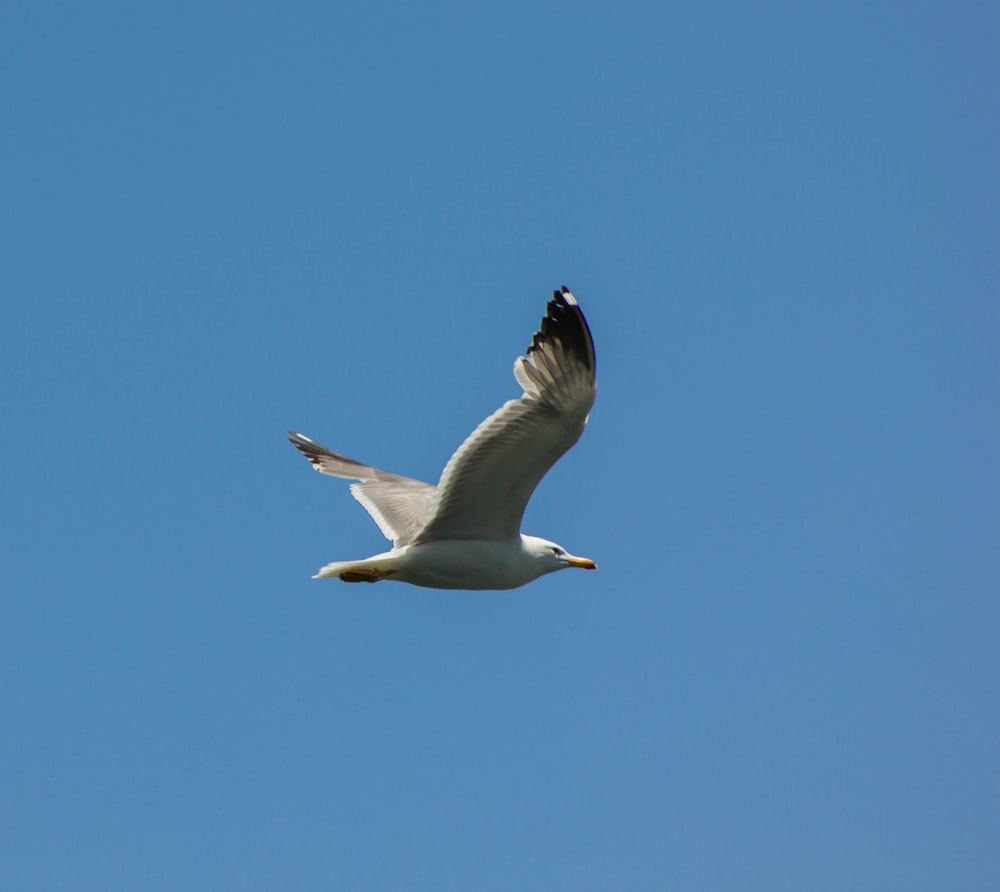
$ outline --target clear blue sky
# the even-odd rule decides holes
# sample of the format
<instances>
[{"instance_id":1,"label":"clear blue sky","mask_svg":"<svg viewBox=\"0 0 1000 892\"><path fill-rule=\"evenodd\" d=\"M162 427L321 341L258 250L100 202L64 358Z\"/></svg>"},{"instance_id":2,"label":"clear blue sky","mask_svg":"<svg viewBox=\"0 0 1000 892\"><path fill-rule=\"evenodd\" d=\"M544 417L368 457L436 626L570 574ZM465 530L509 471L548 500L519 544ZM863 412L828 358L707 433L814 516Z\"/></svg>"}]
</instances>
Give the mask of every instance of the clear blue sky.
<instances>
[{"instance_id":1,"label":"clear blue sky","mask_svg":"<svg viewBox=\"0 0 1000 892\"><path fill-rule=\"evenodd\" d=\"M2 15L2 301L3 616L0 625L0 855L4 888L22 890L865 890L989 890L1000 884L1000 607L1000 300L1000 13L996 4L562 4L536 3L73 4L8 2ZM512 593L462 593L310 580L322 563L381 551L385 541L340 481L319 477L284 439L290 427L363 461L430 481L473 425L517 391L510 365L528 343L552 289L564 283L576 292L596 338L600 392L587 433L537 490L524 526L600 563L599 573L561 572Z\"/></svg>"}]
</instances>

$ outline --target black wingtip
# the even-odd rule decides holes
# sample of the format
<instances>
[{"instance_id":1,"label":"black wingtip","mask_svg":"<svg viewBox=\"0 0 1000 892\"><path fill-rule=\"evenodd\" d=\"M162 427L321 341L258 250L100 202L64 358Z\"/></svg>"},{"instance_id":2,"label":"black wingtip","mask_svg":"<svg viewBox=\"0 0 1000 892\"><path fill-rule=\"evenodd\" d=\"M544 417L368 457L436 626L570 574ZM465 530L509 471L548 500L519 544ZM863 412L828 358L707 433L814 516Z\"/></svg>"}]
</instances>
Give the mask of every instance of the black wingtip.
<instances>
[{"instance_id":1,"label":"black wingtip","mask_svg":"<svg viewBox=\"0 0 1000 892\"><path fill-rule=\"evenodd\" d=\"M566 350L574 355L592 371L596 371L596 359L592 336L585 318L576 300L567 287L563 286L558 291L554 291L552 300L548 302L546 315L541 321L540 327L527 351L529 354L546 340L558 340Z\"/></svg>"},{"instance_id":2,"label":"black wingtip","mask_svg":"<svg viewBox=\"0 0 1000 892\"><path fill-rule=\"evenodd\" d=\"M576 301L570 290L565 286L561 286L560 289L553 291L553 301L561 306L566 305L575 305Z\"/></svg>"}]
</instances>

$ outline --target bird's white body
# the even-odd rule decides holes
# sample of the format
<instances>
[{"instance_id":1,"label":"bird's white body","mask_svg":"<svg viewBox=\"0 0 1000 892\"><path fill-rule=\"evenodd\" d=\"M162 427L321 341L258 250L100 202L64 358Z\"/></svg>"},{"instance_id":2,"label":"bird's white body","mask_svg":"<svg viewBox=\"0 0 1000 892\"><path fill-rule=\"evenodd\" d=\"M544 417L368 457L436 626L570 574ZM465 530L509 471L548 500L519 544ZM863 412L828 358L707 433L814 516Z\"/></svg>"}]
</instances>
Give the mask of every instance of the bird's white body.
<instances>
[{"instance_id":1,"label":"bird's white body","mask_svg":"<svg viewBox=\"0 0 1000 892\"><path fill-rule=\"evenodd\" d=\"M567 554L561 547L546 540L522 534L514 540L438 540L416 545L408 545L358 561L333 562L321 569L315 578L346 577L351 581L393 580L430 588L475 590L516 588L544 575L569 566L594 569L593 561Z\"/></svg>"}]
</instances>

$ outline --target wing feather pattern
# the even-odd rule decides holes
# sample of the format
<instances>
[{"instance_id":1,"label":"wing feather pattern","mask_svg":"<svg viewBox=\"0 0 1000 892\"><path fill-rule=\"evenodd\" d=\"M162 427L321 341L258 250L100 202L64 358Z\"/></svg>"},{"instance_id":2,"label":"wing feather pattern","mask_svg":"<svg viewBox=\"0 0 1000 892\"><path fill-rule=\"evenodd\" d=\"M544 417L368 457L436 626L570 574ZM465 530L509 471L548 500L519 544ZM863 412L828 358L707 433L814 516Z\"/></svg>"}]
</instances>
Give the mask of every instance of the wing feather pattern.
<instances>
[{"instance_id":1,"label":"wing feather pattern","mask_svg":"<svg viewBox=\"0 0 1000 892\"><path fill-rule=\"evenodd\" d=\"M444 539L504 539L517 537L525 508L535 487L552 465L580 438L596 396L596 361L590 329L573 295L565 288L555 292L526 356L517 358L513 373L524 392L520 398L508 402L480 424L452 456L443 471L425 523L412 540L413 544Z\"/></svg>"},{"instance_id":2,"label":"wing feather pattern","mask_svg":"<svg viewBox=\"0 0 1000 892\"><path fill-rule=\"evenodd\" d=\"M313 465L317 471L331 476L360 481L349 486L351 493L373 518L381 531L395 548L408 544L423 526L435 493L435 487L427 483L370 467L336 453L300 434L289 430L289 440Z\"/></svg>"}]
</instances>

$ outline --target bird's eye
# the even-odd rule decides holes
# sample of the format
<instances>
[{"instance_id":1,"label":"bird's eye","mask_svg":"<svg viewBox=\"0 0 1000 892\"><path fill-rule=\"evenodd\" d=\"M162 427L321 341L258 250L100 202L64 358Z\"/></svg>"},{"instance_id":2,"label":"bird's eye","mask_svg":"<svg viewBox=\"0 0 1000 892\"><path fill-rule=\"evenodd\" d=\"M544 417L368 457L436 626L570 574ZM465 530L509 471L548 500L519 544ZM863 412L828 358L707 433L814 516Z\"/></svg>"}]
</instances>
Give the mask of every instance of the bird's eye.
<instances>
[{"instance_id":1,"label":"bird's eye","mask_svg":"<svg viewBox=\"0 0 1000 892\"><path fill-rule=\"evenodd\" d=\"M556 547L552 547L552 553L556 556L562 556L566 553L562 548Z\"/></svg>"}]
</instances>

